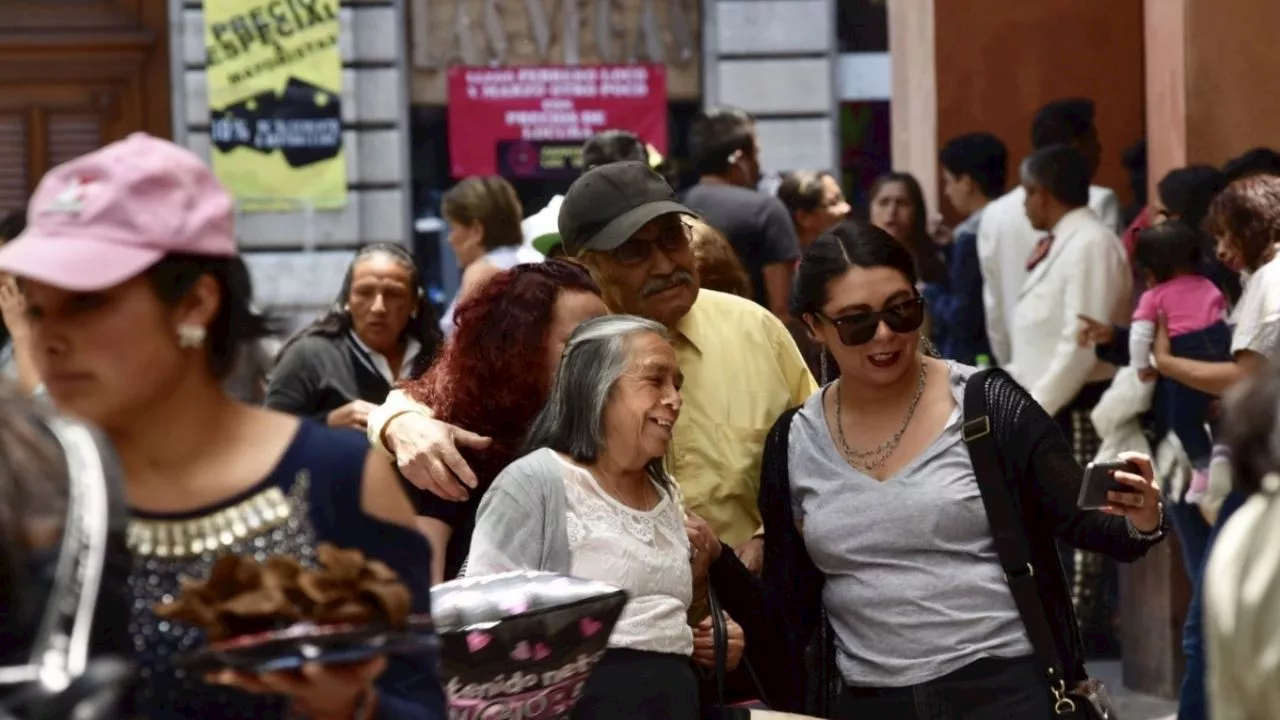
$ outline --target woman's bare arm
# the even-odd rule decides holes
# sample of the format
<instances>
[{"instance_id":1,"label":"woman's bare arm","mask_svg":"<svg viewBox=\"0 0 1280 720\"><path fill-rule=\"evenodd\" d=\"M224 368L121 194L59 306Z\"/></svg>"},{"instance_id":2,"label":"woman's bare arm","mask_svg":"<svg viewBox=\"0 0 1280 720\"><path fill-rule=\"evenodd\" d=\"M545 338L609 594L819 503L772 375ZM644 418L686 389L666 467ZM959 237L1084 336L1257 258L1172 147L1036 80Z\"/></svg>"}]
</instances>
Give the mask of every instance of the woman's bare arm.
<instances>
[{"instance_id":1,"label":"woman's bare arm","mask_svg":"<svg viewBox=\"0 0 1280 720\"><path fill-rule=\"evenodd\" d=\"M424 516L418 516L417 523L420 530L427 537L431 547L431 582L433 586L443 582L448 544L451 538L453 530L449 525L436 518Z\"/></svg>"}]
</instances>

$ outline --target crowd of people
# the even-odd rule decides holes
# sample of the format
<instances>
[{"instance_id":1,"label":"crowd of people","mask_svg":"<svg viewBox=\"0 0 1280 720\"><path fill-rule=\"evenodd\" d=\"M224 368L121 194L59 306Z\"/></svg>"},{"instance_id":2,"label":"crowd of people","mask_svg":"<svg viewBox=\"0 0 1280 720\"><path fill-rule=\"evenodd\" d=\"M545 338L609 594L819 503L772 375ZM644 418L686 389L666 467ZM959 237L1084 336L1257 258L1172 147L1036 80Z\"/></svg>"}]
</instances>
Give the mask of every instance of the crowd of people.
<instances>
[{"instance_id":1,"label":"crowd of people","mask_svg":"<svg viewBox=\"0 0 1280 720\"><path fill-rule=\"evenodd\" d=\"M587 141L584 173L544 211L525 218L513 188L499 177L463 179L442 205L464 284L442 315L426 297L414 258L398 245L370 244L356 252L331 308L270 353L263 342L279 330L253 303L249 275L236 247L231 196L189 151L141 133L55 168L41 182L25 214L3 226L0 293L14 383L0 394L0 492L16 499L1 517L4 665L20 666L37 639L30 620L56 587L13 581L50 563L36 531L57 504L34 490L36 477L75 477L56 449L63 415L90 425L127 503L117 576L101 585L91 653L136 666L136 678L123 687L122 718L446 718L446 697L430 650L287 672L188 674L176 660L205 643L202 631L155 613L226 554L315 562L322 543L357 549L395 571L425 614L431 586L469 576L528 569L585 577L627 590L628 602L572 713L575 719L743 717L758 706L823 718L1051 718L1064 707L1099 703L1085 661L1115 645L1107 562L1134 562L1174 530L1196 588L1183 637L1188 661L1180 717L1259 718L1279 709L1274 623L1277 462L1276 426L1280 297L1274 250L1280 235L1280 155L1258 149L1225 167L1177 169L1157 185L1159 196L1124 233L1114 192L1091 185L1101 151L1089 101L1059 100L1038 113L1016 187L1006 192L1007 148L989 133L956 137L940 153L945 198L965 220L951 229L934 220L912 175L893 172L873 185L866 221L856 220L835 175L814 169L785 175L775 197L761 192L760 146L751 115L729 108L705 111L688 138L698 181L677 194L640 138L613 130ZM1125 459L1101 510L1080 507L1085 464Z\"/></svg>"}]
</instances>

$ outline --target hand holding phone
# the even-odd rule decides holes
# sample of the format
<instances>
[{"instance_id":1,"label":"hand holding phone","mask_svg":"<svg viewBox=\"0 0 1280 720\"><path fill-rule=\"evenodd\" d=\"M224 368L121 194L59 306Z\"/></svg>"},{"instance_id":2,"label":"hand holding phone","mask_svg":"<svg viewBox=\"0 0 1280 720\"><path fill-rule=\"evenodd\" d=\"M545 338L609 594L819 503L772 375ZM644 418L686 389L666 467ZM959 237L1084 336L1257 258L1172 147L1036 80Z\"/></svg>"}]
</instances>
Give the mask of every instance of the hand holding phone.
<instances>
[{"instance_id":1,"label":"hand holding phone","mask_svg":"<svg viewBox=\"0 0 1280 720\"><path fill-rule=\"evenodd\" d=\"M1116 479L1114 473L1119 471L1141 476L1142 470L1137 463L1129 460L1115 460L1117 461L1091 463L1087 466L1078 501L1079 508L1083 510L1099 510L1113 505L1107 495L1112 492L1140 495L1134 488Z\"/></svg>"},{"instance_id":2,"label":"hand holding phone","mask_svg":"<svg viewBox=\"0 0 1280 720\"><path fill-rule=\"evenodd\" d=\"M1080 508L1124 518L1128 521L1131 530L1144 534L1144 541L1157 542L1163 538L1164 515L1161 493L1150 457L1140 453L1125 452L1114 462L1091 463L1086 469L1078 502Z\"/></svg>"}]
</instances>

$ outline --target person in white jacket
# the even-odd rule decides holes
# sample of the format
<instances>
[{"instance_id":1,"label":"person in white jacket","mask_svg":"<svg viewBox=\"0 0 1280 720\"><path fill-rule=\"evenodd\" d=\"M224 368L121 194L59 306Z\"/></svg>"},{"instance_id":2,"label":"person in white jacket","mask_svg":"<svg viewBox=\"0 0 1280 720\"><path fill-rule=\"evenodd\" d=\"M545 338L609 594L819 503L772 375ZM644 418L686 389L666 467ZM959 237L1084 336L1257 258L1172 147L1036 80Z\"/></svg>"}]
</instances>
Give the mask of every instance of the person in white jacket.
<instances>
[{"instance_id":1,"label":"person in white jacket","mask_svg":"<svg viewBox=\"0 0 1280 720\"><path fill-rule=\"evenodd\" d=\"M978 236L977 245L984 290L984 308L988 335L994 357L999 364L1007 364L1011 358L1011 336L1013 332L1013 312L1027 276L1026 262L1041 235L1028 221L1024 208L1027 193L1020 185L986 206ZM1057 144L1067 145L1079 151L1087 160L1090 183L1096 173L1102 152L1094 121L1095 113L1094 102L1086 99L1067 99L1049 103L1038 112L1032 125L1032 144L1035 151ZM1111 189L1089 185L1087 204L1101 222L1114 233L1120 233L1120 209L1115 193Z\"/></svg>"},{"instance_id":2,"label":"person in white jacket","mask_svg":"<svg viewBox=\"0 0 1280 720\"><path fill-rule=\"evenodd\" d=\"M1022 165L1022 182L1025 194L1025 213L1039 237L1024 265L1027 275L1012 311L1010 354L1006 369L1052 415L1058 416L1068 409L1089 410L1094 403L1078 409L1078 397L1089 384L1107 384L1115 372L1115 366L1099 361L1092 351L1076 343L1080 315L1124 322L1131 291L1131 279L1123 247L1115 232L1087 207L1089 167L1087 157L1072 148L1059 144L1033 153ZM1090 453L1082 462L1093 459Z\"/></svg>"},{"instance_id":3,"label":"person in white jacket","mask_svg":"<svg viewBox=\"0 0 1280 720\"><path fill-rule=\"evenodd\" d=\"M1115 366L1099 361L1091 349L1077 346L1078 316L1100 317L1111 323L1123 322L1129 308L1132 279L1124 249L1117 235L1087 207L1091 164L1084 154L1067 145L1055 145L1033 153L1022 165L1026 215L1040 236L1024 266L1027 276L1013 309L1007 370L1058 423L1081 465L1092 461L1100 443L1088 413L1098 401L1116 370ZM1117 645L1106 603L1110 595L1110 575L1104 574L1101 556L1077 551L1074 558L1064 558L1068 568L1074 568L1073 596L1087 653L1110 653Z\"/></svg>"}]
</instances>

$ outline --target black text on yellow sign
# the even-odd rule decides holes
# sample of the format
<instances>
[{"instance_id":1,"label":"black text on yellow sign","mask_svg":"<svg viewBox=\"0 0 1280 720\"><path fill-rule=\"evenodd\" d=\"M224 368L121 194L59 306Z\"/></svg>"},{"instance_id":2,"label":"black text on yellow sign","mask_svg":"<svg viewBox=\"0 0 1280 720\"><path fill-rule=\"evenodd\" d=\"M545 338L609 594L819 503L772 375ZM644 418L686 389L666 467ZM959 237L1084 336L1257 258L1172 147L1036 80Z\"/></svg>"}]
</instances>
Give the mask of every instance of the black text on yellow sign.
<instances>
[{"instance_id":1,"label":"black text on yellow sign","mask_svg":"<svg viewBox=\"0 0 1280 720\"><path fill-rule=\"evenodd\" d=\"M342 66L338 43L340 28L338 0L205 0L205 22L213 168L247 211L263 210L336 209L346 204L346 164L342 144Z\"/></svg>"}]
</instances>

